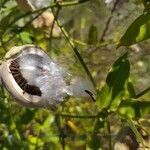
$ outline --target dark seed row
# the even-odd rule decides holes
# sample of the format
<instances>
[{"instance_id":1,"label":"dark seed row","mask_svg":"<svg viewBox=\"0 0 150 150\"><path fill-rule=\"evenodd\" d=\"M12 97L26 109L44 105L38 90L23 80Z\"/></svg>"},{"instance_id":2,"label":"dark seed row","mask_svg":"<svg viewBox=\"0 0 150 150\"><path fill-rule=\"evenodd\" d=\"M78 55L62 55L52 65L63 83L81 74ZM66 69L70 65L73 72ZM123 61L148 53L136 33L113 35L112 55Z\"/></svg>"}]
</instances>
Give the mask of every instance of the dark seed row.
<instances>
[{"instance_id":1,"label":"dark seed row","mask_svg":"<svg viewBox=\"0 0 150 150\"><path fill-rule=\"evenodd\" d=\"M13 60L10 65L9 68L15 80L22 90L27 93L33 95L41 96L42 94L40 90L37 86L31 85L28 84L26 80L22 75L19 69L19 63L17 59L15 60Z\"/></svg>"}]
</instances>

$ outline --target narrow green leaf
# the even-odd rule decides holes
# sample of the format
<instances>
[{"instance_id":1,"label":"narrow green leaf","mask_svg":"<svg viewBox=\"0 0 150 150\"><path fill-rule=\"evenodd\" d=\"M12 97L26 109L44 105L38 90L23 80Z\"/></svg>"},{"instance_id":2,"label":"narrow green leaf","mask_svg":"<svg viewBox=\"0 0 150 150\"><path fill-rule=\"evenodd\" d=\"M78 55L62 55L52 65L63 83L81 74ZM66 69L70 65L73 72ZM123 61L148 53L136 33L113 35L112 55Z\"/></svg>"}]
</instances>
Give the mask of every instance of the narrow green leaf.
<instances>
[{"instance_id":1,"label":"narrow green leaf","mask_svg":"<svg viewBox=\"0 0 150 150\"><path fill-rule=\"evenodd\" d=\"M98 93L97 98L97 103L100 108L106 108L112 111L115 111L118 107L121 101L124 94L124 91L125 83L127 80L129 76L130 65L128 60L127 57L127 53L126 53L118 59L113 65L106 79L106 83L100 92Z\"/></svg>"},{"instance_id":2,"label":"narrow green leaf","mask_svg":"<svg viewBox=\"0 0 150 150\"><path fill-rule=\"evenodd\" d=\"M134 133L136 137L138 142L140 142L144 147L144 140L140 133L138 131L132 120L129 119L128 122L129 127L131 128Z\"/></svg>"},{"instance_id":3,"label":"narrow green leaf","mask_svg":"<svg viewBox=\"0 0 150 150\"><path fill-rule=\"evenodd\" d=\"M98 31L96 26L92 25L89 30L88 39L88 44L95 45L97 44L98 40Z\"/></svg>"},{"instance_id":4,"label":"narrow green leaf","mask_svg":"<svg viewBox=\"0 0 150 150\"><path fill-rule=\"evenodd\" d=\"M124 46L129 46L148 39L150 38L150 14L148 13L149 14L144 14L138 17L129 27L125 33L121 38L117 47Z\"/></svg>"}]
</instances>

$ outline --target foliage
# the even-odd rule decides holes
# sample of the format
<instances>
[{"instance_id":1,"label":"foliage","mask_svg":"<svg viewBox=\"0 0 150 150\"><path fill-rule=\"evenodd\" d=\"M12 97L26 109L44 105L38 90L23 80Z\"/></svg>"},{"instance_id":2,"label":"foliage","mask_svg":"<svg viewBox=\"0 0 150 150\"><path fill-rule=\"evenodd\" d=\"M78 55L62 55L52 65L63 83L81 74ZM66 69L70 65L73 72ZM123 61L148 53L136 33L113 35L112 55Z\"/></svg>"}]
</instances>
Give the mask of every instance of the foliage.
<instances>
[{"instance_id":1,"label":"foliage","mask_svg":"<svg viewBox=\"0 0 150 150\"><path fill-rule=\"evenodd\" d=\"M112 67L106 79L106 84L102 89L98 95L97 100L98 105L102 108L104 108L108 109L112 111L116 111L122 99L124 94L124 90L125 82L128 80L130 67L129 65L129 61L127 59L127 53L126 53L116 61Z\"/></svg>"},{"instance_id":2,"label":"foliage","mask_svg":"<svg viewBox=\"0 0 150 150\"><path fill-rule=\"evenodd\" d=\"M144 40L146 40L150 38L150 28L149 30L150 22L150 14L146 13L148 14L144 14L137 18L131 25L127 30L126 32L123 36L119 42L118 46L129 46L136 43L140 42Z\"/></svg>"},{"instance_id":3,"label":"foliage","mask_svg":"<svg viewBox=\"0 0 150 150\"><path fill-rule=\"evenodd\" d=\"M54 111L42 108L26 108L15 103L10 94L1 86L0 95L0 149L5 150L44 149L48 150L63 149L92 149L96 150L100 148L105 149L112 149L114 140L113 136L122 126L129 125L137 137L137 141L144 145L143 138L139 131L144 129L149 137L147 129L149 125L150 109L149 79L150 71L150 55L149 51L150 25L150 16L149 12L150 8L148 1L144 0L140 2L136 0L132 1L121 1L117 0L106 4L104 0L78 0L63 0L63 2L59 2L51 0L49 6L29 12L26 12L19 8L15 0L0 0L0 57L3 58L5 54L12 46L32 43L40 46L56 61L71 72L71 76L81 76L90 80L95 87L96 91L95 95L91 95L93 100L84 99L76 97L69 97L65 103L59 105ZM33 27L32 21L39 17L41 13L48 10L52 11L55 17L55 22L61 30L61 35L58 37L52 37L51 27L53 31L54 26L52 24L50 29L45 30ZM139 123L140 120L146 120L145 124Z\"/></svg>"}]
</instances>

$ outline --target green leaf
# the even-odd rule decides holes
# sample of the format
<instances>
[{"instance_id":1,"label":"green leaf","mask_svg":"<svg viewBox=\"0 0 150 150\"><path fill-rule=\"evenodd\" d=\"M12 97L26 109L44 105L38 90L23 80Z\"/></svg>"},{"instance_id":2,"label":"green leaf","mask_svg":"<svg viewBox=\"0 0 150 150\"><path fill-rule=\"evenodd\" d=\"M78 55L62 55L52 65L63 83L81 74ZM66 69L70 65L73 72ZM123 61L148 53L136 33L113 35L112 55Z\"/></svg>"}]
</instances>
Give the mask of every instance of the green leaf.
<instances>
[{"instance_id":1,"label":"green leaf","mask_svg":"<svg viewBox=\"0 0 150 150\"><path fill-rule=\"evenodd\" d=\"M100 92L98 92L97 99L97 103L100 108L106 108L110 110L111 111L115 111L118 107L120 103L122 100L123 94L124 96L124 91L125 83L128 79L129 76L130 66L129 62L127 58L127 53L126 53L118 59L113 65L106 79L106 83Z\"/></svg>"},{"instance_id":2,"label":"green leaf","mask_svg":"<svg viewBox=\"0 0 150 150\"><path fill-rule=\"evenodd\" d=\"M131 81L127 81L126 86L124 97L126 99L131 98L135 98L136 96L135 90L133 85Z\"/></svg>"},{"instance_id":3,"label":"green leaf","mask_svg":"<svg viewBox=\"0 0 150 150\"><path fill-rule=\"evenodd\" d=\"M148 39L150 38L150 14L144 14L140 16L129 26L129 27L125 33L121 38L117 47L124 46L129 46Z\"/></svg>"},{"instance_id":4,"label":"green leaf","mask_svg":"<svg viewBox=\"0 0 150 150\"><path fill-rule=\"evenodd\" d=\"M128 122L129 127L131 128L134 133L136 137L138 142L140 142L144 147L144 140L141 135L138 131L132 120L129 119Z\"/></svg>"},{"instance_id":5,"label":"green leaf","mask_svg":"<svg viewBox=\"0 0 150 150\"><path fill-rule=\"evenodd\" d=\"M20 116L20 120L21 124L28 124L30 122L32 122L30 121L34 118L35 114L37 111L36 109L26 109L26 111Z\"/></svg>"},{"instance_id":6,"label":"green leaf","mask_svg":"<svg viewBox=\"0 0 150 150\"><path fill-rule=\"evenodd\" d=\"M19 34L20 36L19 37L23 43L24 44L29 44L33 43L32 39L33 37L31 36L33 35L28 32L23 32Z\"/></svg>"},{"instance_id":7,"label":"green leaf","mask_svg":"<svg viewBox=\"0 0 150 150\"><path fill-rule=\"evenodd\" d=\"M96 26L92 25L89 30L88 39L88 44L95 45L97 44L98 40L98 31Z\"/></svg>"},{"instance_id":8,"label":"green leaf","mask_svg":"<svg viewBox=\"0 0 150 150\"><path fill-rule=\"evenodd\" d=\"M150 101L140 101L136 99L126 99L128 100L123 100L120 105L118 109L119 114L123 117L128 118L133 118L144 117L146 115L150 114Z\"/></svg>"}]
</instances>

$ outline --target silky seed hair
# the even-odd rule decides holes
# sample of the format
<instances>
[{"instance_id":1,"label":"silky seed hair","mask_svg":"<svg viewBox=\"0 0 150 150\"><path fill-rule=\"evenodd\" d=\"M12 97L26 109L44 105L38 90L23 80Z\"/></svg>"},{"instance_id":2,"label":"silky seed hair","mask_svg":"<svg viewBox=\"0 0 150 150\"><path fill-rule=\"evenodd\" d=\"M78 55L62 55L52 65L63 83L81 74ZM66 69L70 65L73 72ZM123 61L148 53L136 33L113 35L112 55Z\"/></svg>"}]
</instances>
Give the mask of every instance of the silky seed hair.
<instances>
[{"instance_id":1,"label":"silky seed hair","mask_svg":"<svg viewBox=\"0 0 150 150\"><path fill-rule=\"evenodd\" d=\"M76 77L70 76L70 72L53 61L45 51L41 48L37 46L33 45L25 45L23 46L18 46L11 49L5 56L6 60L4 63L2 78L2 80L4 79L7 88L15 99L22 104L28 106L42 106L40 107L54 106L64 101L65 96L86 97L91 97L95 101L94 97L92 94L94 90L90 83L88 79L84 79L77 76ZM6 73L9 74L8 79L5 75ZM17 83L17 87L13 88ZM11 81L13 77L14 81Z\"/></svg>"},{"instance_id":2,"label":"silky seed hair","mask_svg":"<svg viewBox=\"0 0 150 150\"><path fill-rule=\"evenodd\" d=\"M19 59L19 58L12 61L11 62L10 67L9 65L10 72L11 70L12 75L17 83L23 91L27 93L32 95L41 96L42 94L41 90L36 86L28 84L26 80L22 75L20 71L19 64Z\"/></svg>"}]
</instances>

